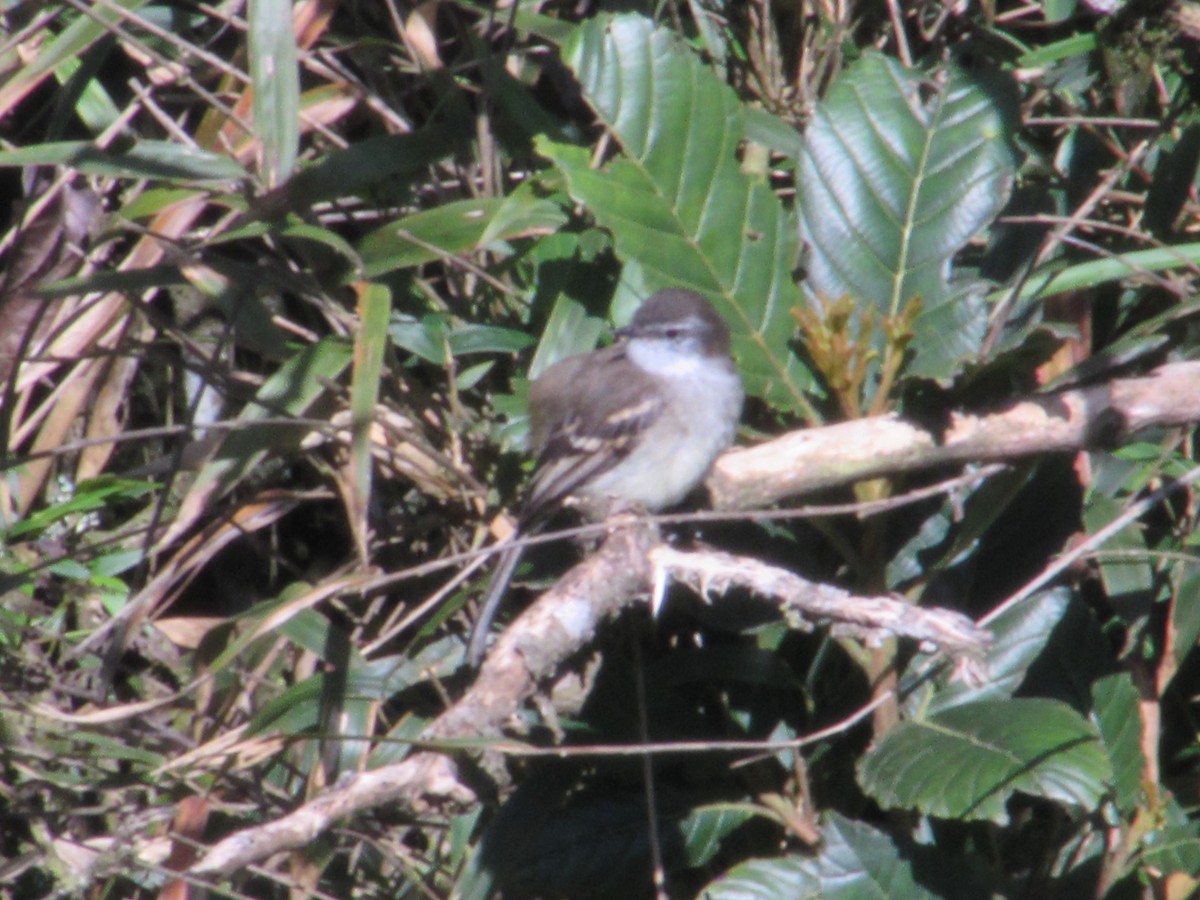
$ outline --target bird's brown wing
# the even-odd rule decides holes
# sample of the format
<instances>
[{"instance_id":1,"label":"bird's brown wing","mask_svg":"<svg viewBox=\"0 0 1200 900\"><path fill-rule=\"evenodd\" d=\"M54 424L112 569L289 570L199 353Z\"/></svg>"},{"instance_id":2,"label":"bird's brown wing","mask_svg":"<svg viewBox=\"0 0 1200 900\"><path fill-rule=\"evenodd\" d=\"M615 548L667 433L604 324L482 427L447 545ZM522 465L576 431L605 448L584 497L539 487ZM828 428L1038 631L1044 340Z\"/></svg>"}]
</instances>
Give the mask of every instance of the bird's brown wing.
<instances>
[{"instance_id":1,"label":"bird's brown wing","mask_svg":"<svg viewBox=\"0 0 1200 900\"><path fill-rule=\"evenodd\" d=\"M534 413L531 424L534 447L538 454L536 469L523 505L522 522L533 523L547 515L578 488L609 470L628 454L638 438L662 413L662 402L649 377L626 359L621 345L566 359L549 368L531 387L530 406Z\"/></svg>"}]
</instances>

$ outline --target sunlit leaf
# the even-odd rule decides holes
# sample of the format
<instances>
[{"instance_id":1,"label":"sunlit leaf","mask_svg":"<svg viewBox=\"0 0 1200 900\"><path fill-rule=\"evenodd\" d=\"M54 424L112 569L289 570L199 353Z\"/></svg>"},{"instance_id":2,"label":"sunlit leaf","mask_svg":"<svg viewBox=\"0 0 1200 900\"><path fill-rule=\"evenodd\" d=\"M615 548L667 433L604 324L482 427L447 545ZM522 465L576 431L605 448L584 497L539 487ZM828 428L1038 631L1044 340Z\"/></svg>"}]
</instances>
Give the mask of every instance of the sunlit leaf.
<instances>
[{"instance_id":1,"label":"sunlit leaf","mask_svg":"<svg viewBox=\"0 0 1200 900\"><path fill-rule=\"evenodd\" d=\"M921 713L932 714L986 698L1011 697L1020 686L1029 668L1042 652L1056 625L1065 613L1069 600L1069 592L1063 587L1039 593L1012 607L988 626L994 639L980 661L987 678L981 684L973 685L956 680L917 694L904 706L914 718ZM921 665L913 665L914 671L921 671ZM929 658L923 654L916 659L923 660Z\"/></svg>"},{"instance_id":2,"label":"sunlit leaf","mask_svg":"<svg viewBox=\"0 0 1200 900\"><path fill-rule=\"evenodd\" d=\"M270 187L276 186L291 174L297 158L299 138L299 80L296 43L292 26L293 0L249 0L247 27L254 129L261 146L261 169L264 182Z\"/></svg>"},{"instance_id":3,"label":"sunlit leaf","mask_svg":"<svg viewBox=\"0 0 1200 900\"><path fill-rule=\"evenodd\" d=\"M993 76L986 80L951 64L933 75L907 69L879 54L869 53L840 75L805 129L798 178L798 207L801 235L809 249L806 289L827 302L844 296L882 316L895 316L915 300L922 304L911 346L914 358L908 372L941 378L951 375L980 349L988 310L980 288L951 282L951 264L956 253L1001 211L1010 190L1015 163L1011 140L1015 109L1006 84ZM882 334L875 333L876 348L881 350Z\"/></svg>"},{"instance_id":4,"label":"sunlit leaf","mask_svg":"<svg viewBox=\"0 0 1200 900\"><path fill-rule=\"evenodd\" d=\"M570 191L613 235L620 257L638 262L662 286L682 286L711 298L732 328L735 354L749 391L786 408L805 408L812 378L788 347L795 326L789 310L801 301L792 274L798 252L794 227L767 182L741 173L737 153L745 129L739 100L674 33L641 16L596 17L583 24L563 49L564 60L574 71L588 103L620 143L623 154L596 169L587 150L542 139L536 145L567 177Z\"/></svg>"}]
</instances>

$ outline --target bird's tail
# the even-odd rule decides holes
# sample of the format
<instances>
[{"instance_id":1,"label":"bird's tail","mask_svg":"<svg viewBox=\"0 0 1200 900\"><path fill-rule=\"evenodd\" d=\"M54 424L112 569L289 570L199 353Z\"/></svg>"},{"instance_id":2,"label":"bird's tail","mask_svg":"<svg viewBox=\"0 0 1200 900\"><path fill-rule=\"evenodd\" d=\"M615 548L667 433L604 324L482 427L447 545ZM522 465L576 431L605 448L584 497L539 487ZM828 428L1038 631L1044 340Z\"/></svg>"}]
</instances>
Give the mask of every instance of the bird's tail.
<instances>
[{"instance_id":1,"label":"bird's tail","mask_svg":"<svg viewBox=\"0 0 1200 900\"><path fill-rule=\"evenodd\" d=\"M506 592L510 580L523 552L524 548L519 539L521 534L518 532L511 536L509 546L501 552L499 562L483 598L479 614L472 628L467 651L467 663L472 668L478 668L485 654L491 623Z\"/></svg>"}]
</instances>

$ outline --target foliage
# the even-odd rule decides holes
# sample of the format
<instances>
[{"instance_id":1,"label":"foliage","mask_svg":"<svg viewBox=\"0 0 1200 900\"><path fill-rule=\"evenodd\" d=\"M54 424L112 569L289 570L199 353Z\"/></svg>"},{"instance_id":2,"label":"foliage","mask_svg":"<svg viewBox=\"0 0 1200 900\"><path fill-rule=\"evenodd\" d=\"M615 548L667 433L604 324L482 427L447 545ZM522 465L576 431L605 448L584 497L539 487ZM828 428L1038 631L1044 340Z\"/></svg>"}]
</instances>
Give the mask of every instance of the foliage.
<instances>
[{"instance_id":1,"label":"foliage","mask_svg":"<svg viewBox=\"0 0 1200 900\"><path fill-rule=\"evenodd\" d=\"M657 287L680 285L707 295L730 324L750 402L744 441L846 417L899 412L927 422L1057 387L1146 372L1165 360L1194 358L1200 106L1192 95L1200 49L1193 3L1025 3L898 4L769 2L331 4L244 0L221 4L26 2L5 6L0 171L10 196L0 297L0 537L0 838L12 897L157 895L205 844L294 808L346 774L403 759L424 726L467 687L463 640L487 568L460 555L489 542L489 521L520 494L526 375L596 344ZM407 822L383 807L212 889L227 896L598 896L651 895L657 859L670 896L1186 896L1200 880L1193 713L1200 614L1192 433L1161 428L1119 448L1017 461L956 494L865 519L729 521L704 539L858 591L965 610L993 630L983 683L963 682L925 649L796 632L734 602L707 612L673 601L652 628L636 621L601 636L585 702L555 720L540 706L521 725L526 743L627 749L624 754L509 760L513 782L468 811ZM1068 548L1103 532L1137 503L1178 478L1185 481L1040 590L1021 590ZM841 499L893 498L946 472L849 485ZM532 557L531 578L554 578L573 557L560 543ZM697 749L644 756L644 739ZM730 756L733 740L773 742Z\"/></svg>"}]
</instances>

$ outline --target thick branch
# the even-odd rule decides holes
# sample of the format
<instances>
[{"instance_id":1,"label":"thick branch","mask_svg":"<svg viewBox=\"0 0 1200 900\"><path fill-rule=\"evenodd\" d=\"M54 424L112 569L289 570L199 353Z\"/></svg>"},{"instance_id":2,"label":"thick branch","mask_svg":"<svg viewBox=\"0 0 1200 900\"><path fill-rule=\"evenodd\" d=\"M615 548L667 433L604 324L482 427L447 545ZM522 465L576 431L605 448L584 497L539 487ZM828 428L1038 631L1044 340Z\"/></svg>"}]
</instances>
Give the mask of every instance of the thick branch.
<instances>
[{"instance_id":1,"label":"thick branch","mask_svg":"<svg viewBox=\"0 0 1200 900\"><path fill-rule=\"evenodd\" d=\"M1006 460L1034 454L1114 445L1136 432L1150 427L1194 424L1200 420L1200 361L1165 364L1146 377L1115 380L1106 384L1026 399L990 415L952 414L946 431L939 435L896 416L883 416L793 432L763 444L727 452L717 462L707 482L716 509L759 509L784 498L859 480L954 463Z\"/></svg>"}]
</instances>

